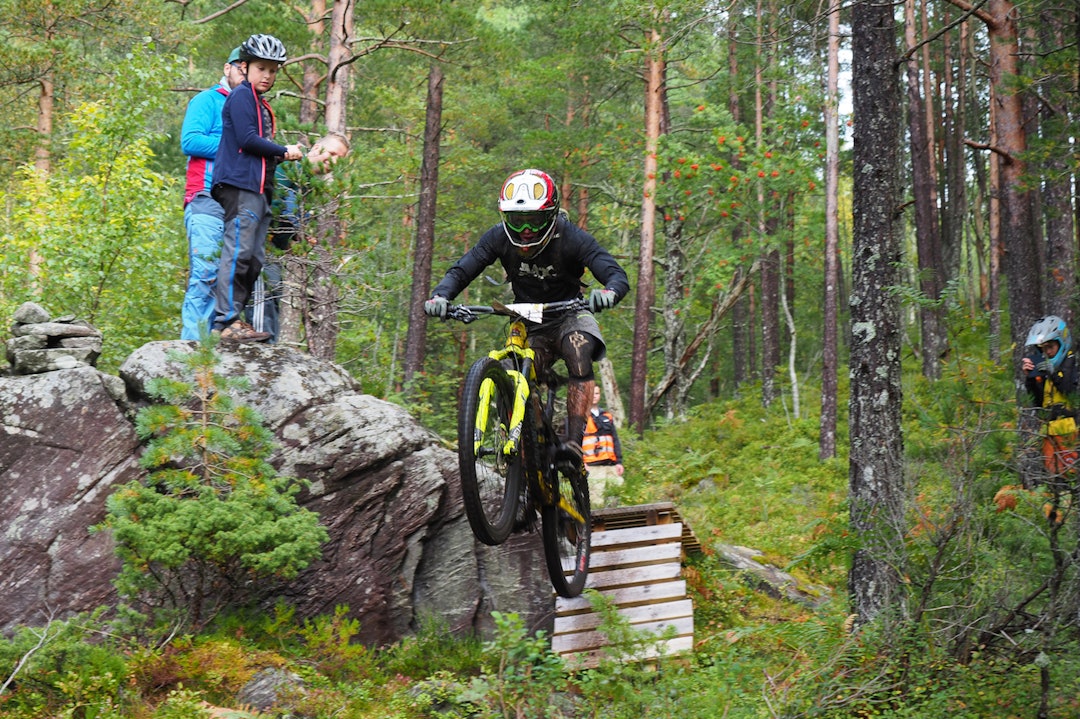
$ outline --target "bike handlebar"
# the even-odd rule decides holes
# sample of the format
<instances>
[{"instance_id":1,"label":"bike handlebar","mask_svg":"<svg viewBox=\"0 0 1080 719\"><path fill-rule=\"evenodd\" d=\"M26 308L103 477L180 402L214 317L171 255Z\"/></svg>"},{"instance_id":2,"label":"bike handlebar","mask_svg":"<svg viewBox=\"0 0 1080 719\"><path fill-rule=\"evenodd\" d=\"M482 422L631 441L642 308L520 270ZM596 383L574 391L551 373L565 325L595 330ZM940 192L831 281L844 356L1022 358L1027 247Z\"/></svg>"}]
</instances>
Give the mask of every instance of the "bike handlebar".
<instances>
[{"instance_id":1,"label":"bike handlebar","mask_svg":"<svg viewBox=\"0 0 1080 719\"><path fill-rule=\"evenodd\" d=\"M551 311L576 311L588 309L588 302L583 299L578 299L545 303L518 303L507 305L496 302L489 305L453 305L448 308L446 318L460 321L465 324L471 323L483 315L498 315L540 322L544 313ZM534 319L538 313L541 319Z\"/></svg>"}]
</instances>

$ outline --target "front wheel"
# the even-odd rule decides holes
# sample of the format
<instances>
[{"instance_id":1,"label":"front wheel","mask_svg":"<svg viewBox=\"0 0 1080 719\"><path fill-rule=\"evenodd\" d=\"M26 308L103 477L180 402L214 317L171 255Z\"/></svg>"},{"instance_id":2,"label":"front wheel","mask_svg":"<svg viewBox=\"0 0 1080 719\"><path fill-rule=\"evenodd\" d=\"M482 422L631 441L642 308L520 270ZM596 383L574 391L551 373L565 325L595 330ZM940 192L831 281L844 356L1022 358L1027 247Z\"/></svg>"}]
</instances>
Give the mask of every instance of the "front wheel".
<instances>
[{"instance_id":1,"label":"front wheel","mask_svg":"<svg viewBox=\"0 0 1080 719\"><path fill-rule=\"evenodd\" d=\"M498 545L504 541L512 530L518 503L522 478L522 455L520 448L509 455L505 453L515 397L513 381L497 361L486 357L474 362L465 378L459 410L458 425L458 450L463 502L470 524L477 539L488 545Z\"/></svg>"},{"instance_id":2,"label":"front wheel","mask_svg":"<svg viewBox=\"0 0 1080 719\"><path fill-rule=\"evenodd\" d=\"M545 505L542 510L543 538L546 562L553 587L560 596L571 598L579 595L584 587L588 573L591 543L590 503L586 476L580 468L570 469L560 468L556 474L558 484L557 501L551 505Z\"/></svg>"}]
</instances>

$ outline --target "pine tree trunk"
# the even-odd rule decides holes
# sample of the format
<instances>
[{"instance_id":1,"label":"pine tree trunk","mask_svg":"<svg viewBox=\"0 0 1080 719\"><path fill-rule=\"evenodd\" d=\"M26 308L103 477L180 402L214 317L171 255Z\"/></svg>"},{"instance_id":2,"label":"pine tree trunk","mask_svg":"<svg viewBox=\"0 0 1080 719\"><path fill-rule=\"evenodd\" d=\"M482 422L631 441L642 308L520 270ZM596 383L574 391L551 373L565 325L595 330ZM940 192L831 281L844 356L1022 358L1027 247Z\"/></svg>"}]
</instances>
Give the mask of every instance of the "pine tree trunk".
<instances>
[{"instance_id":1,"label":"pine tree trunk","mask_svg":"<svg viewBox=\"0 0 1080 719\"><path fill-rule=\"evenodd\" d=\"M639 435L644 431L646 421L645 406L647 391L647 362L651 321L655 302L655 280L654 257L655 246L657 150L661 127L663 94L663 80L665 76L663 38L656 28L648 32L645 66L645 152L641 236L639 248L639 272L635 295L634 333L632 355L630 421Z\"/></svg>"},{"instance_id":2,"label":"pine tree trunk","mask_svg":"<svg viewBox=\"0 0 1080 719\"><path fill-rule=\"evenodd\" d=\"M837 449L836 438L838 415L838 335L839 231L838 203L839 193L839 138L838 93L840 34L840 0L830 0L827 60L826 98L824 116L826 134L824 300L822 368L822 385L819 442L819 459L826 460L836 456Z\"/></svg>"},{"instance_id":3,"label":"pine tree trunk","mask_svg":"<svg viewBox=\"0 0 1080 719\"><path fill-rule=\"evenodd\" d=\"M413 264L413 276L409 310L409 325L406 339L403 375L403 383L407 388L415 374L422 370L425 350L427 318L423 311L423 303L430 294L440 151L441 121L443 93L443 74L439 63L433 63L429 72L425 129L420 178L420 194L417 215L417 225Z\"/></svg>"},{"instance_id":4,"label":"pine tree trunk","mask_svg":"<svg viewBox=\"0 0 1080 719\"><path fill-rule=\"evenodd\" d=\"M919 309L921 334L923 375L930 379L938 379L941 375L940 363L945 354L947 341L943 310L939 302L944 279L936 201L936 190L933 169L933 157L926 111L929 98L924 98L920 86L920 70L915 54L917 47L915 28L915 0L905 0L905 35L908 51L906 66L907 74L908 120L913 183L916 239L920 289L923 301Z\"/></svg>"},{"instance_id":5,"label":"pine tree trunk","mask_svg":"<svg viewBox=\"0 0 1080 719\"><path fill-rule=\"evenodd\" d=\"M903 486L900 361L901 335L899 300L889 288L900 284L901 243L897 220L900 102L895 63L897 30L890 5L860 0L852 6L854 130L854 168L853 224L850 374L851 378L849 478L850 522L859 544L852 561L848 582L853 612L861 625L901 603L900 576L903 565Z\"/></svg>"}]
</instances>

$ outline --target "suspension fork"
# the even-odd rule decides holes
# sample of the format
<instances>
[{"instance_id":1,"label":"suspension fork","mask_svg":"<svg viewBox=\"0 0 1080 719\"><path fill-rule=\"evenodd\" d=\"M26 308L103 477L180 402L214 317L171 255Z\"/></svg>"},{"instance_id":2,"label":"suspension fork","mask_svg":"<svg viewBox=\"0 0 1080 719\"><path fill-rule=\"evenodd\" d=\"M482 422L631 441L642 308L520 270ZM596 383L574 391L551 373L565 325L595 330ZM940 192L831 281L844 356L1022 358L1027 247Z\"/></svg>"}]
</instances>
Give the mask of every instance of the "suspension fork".
<instances>
[{"instance_id":1,"label":"suspension fork","mask_svg":"<svg viewBox=\"0 0 1080 719\"><path fill-rule=\"evenodd\" d=\"M512 324L506 344L503 349L490 352L488 356L503 364L507 373L514 385L514 400L508 430L508 438L501 449L504 456L511 456L520 451L525 414L528 409L531 392L529 378L534 376L534 368L535 352L526 344L526 330L523 322L517 321ZM480 401L477 422L477 426L486 426L488 408L495 391L494 381L487 379L482 383L479 391Z\"/></svg>"}]
</instances>

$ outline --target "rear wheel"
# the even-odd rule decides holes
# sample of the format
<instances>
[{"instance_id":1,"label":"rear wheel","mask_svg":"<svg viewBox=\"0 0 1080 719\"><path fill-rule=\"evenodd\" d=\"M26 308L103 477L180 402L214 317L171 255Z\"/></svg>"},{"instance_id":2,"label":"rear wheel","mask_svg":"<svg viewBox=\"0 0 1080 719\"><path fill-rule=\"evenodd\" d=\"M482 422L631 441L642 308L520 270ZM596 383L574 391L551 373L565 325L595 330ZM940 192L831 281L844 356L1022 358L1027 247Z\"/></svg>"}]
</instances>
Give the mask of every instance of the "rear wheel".
<instances>
[{"instance_id":1,"label":"rear wheel","mask_svg":"<svg viewBox=\"0 0 1080 719\"><path fill-rule=\"evenodd\" d=\"M458 420L458 449L463 501L468 519L476 537L487 545L501 544L512 530L521 489L522 473L522 455L520 448L508 456L504 451L509 435L510 420L515 396L512 380L500 364L493 359L485 357L472 364L464 382Z\"/></svg>"},{"instance_id":2,"label":"rear wheel","mask_svg":"<svg viewBox=\"0 0 1080 719\"><path fill-rule=\"evenodd\" d=\"M553 587L560 596L570 598L580 595L588 575L591 541L590 503L585 473L579 467L572 469L559 469L556 475L558 483L557 501L552 505L542 507L543 537L546 562Z\"/></svg>"}]
</instances>

